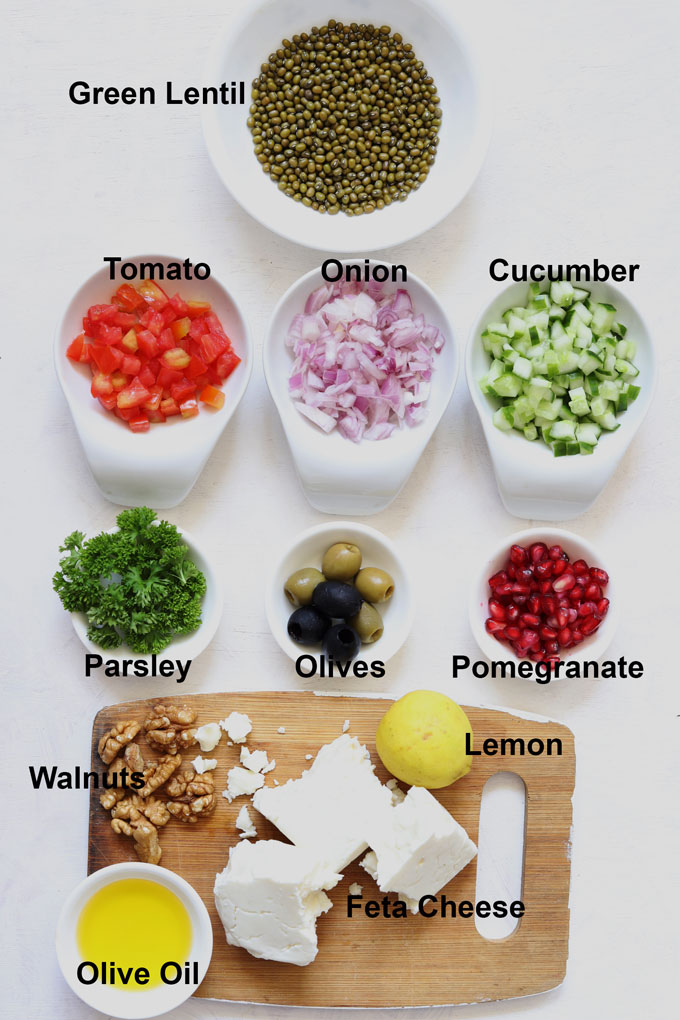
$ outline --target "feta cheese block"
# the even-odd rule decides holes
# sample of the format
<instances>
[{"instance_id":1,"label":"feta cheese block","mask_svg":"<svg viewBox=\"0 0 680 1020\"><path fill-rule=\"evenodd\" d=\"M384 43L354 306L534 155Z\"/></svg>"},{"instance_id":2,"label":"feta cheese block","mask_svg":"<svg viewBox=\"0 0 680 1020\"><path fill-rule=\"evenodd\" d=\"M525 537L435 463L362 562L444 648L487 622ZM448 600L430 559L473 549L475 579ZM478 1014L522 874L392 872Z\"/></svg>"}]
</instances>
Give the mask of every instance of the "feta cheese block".
<instances>
[{"instance_id":1,"label":"feta cheese block","mask_svg":"<svg viewBox=\"0 0 680 1020\"><path fill-rule=\"evenodd\" d=\"M419 898L425 895L435 895L475 857L477 848L465 831L427 789L412 786L402 801L380 816L376 815L367 835L372 850L361 863L364 868L376 881L382 892L394 892L407 902L412 912L417 912Z\"/></svg>"},{"instance_id":2,"label":"feta cheese block","mask_svg":"<svg viewBox=\"0 0 680 1020\"><path fill-rule=\"evenodd\" d=\"M313 852L278 841L264 840L254 843L242 842L231 848L227 867L216 876L214 891L216 907L224 927L227 943L246 949L254 957L305 966L314 960L318 951L316 919L333 905L324 890L331 889L340 881L342 876L320 866Z\"/></svg>"},{"instance_id":3,"label":"feta cheese block","mask_svg":"<svg viewBox=\"0 0 680 1020\"><path fill-rule=\"evenodd\" d=\"M301 777L277 787L268 787L257 791L253 800L254 807L274 824L294 844L314 850L319 861L332 871L340 872L370 845L367 836L376 817L387 813L391 808L391 792L375 777L368 750L356 738L345 734L321 748L310 768L302 773Z\"/></svg>"}]
</instances>

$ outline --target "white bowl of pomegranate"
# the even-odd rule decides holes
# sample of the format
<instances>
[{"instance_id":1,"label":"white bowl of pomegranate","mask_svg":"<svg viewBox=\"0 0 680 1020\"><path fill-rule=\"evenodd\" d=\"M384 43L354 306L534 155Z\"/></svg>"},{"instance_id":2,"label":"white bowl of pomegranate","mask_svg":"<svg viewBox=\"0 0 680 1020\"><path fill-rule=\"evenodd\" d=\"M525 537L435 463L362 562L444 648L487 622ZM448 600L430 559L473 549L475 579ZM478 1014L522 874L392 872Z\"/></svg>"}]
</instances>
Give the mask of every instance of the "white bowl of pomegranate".
<instances>
[{"instance_id":1,"label":"white bowl of pomegranate","mask_svg":"<svg viewBox=\"0 0 680 1020\"><path fill-rule=\"evenodd\" d=\"M525 670L528 679L560 679L561 663L595 661L603 656L613 637L617 623L616 584L611 579L607 564L591 544L573 533L558 528L533 528L504 538L482 565L472 588L469 606L471 628L479 647L489 660L525 661L531 666Z\"/></svg>"},{"instance_id":2,"label":"white bowl of pomegranate","mask_svg":"<svg viewBox=\"0 0 680 1020\"><path fill-rule=\"evenodd\" d=\"M330 259L295 282L279 301L270 321L263 352L266 382L278 411L304 493L314 508L333 515L371 515L387 507L406 483L446 409L455 387L459 364L452 326L445 310L433 292L404 266L375 261Z\"/></svg>"}]
</instances>

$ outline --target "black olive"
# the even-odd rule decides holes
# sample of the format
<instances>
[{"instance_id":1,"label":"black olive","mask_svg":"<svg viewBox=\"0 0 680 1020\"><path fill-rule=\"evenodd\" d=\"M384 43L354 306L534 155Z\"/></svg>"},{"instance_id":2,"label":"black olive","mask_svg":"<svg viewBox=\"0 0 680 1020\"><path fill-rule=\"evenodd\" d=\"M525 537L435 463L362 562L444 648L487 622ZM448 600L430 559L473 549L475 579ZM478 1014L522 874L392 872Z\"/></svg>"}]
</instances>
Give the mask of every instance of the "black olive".
<instances>
[{"instance_id":1,"label":"black olive","mask_svg":"<svg viewBox=\"0 0 680 1020\"><path fill-rule=\"evenodd\" d=\"M293 612L289 618L287 628L290 638L300 644L319 644L330 626L330 621L326 615L311 606L302 606Z\"/></svg>"},{"instance_id":2,"label":"black olive","mask_svg":"<svg viewBox=\"0 0 680 1020\"><path fill-rule=\"evenodd\" d=\"M321 612L330 617L342 619L347 619L356 615L361 608L362 598L354 586L347 583L335 580L321 582L315 587L312 597L312 605Z\"/></svg>"},{"instance_id":3,"label":"black olive","mask_svg":"<svg viewBox=\"0 0 680 1020\"><path fill-rule=\"evenodd\" d=\"M355 630L347 624L338 624L327 630L323 642L323 650L326 656L336 661L346 661L355 657L359 651L361 644L360 638Z\"/></svg>"}]
</instances>

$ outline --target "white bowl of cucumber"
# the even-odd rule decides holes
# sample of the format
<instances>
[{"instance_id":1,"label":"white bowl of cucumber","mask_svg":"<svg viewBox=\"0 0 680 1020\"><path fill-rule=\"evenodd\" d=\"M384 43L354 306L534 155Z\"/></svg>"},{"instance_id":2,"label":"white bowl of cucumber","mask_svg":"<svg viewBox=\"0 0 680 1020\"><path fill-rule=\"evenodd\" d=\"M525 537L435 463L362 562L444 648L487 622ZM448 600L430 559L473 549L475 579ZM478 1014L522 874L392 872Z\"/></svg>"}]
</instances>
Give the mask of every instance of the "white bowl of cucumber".
<instances>
[{"instance_id":1,"label":"white bowl of cucumber","mask_svg":"<svg viewBox=\"0 0 680 1020\"><path fill-rule=\"evenodd\" d=\"M648 410L655 386L656 362L652 338L638 310L624 293L608 282L580 286L566 282L547 284L514 283L497 294L474 323L465 356L468 386L483 427L501 498L508 512L520 518L552 521L573 519L588 510L613 475Z\"/></svg>"}]
</instances>

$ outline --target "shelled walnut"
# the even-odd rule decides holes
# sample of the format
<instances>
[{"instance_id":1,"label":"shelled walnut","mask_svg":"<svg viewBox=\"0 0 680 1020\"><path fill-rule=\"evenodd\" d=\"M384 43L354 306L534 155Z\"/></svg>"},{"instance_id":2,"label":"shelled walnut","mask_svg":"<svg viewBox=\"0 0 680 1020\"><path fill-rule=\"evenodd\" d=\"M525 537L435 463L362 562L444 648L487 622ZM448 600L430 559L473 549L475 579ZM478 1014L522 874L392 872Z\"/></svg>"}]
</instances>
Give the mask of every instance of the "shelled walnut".
<instances>
[{"instance_id":1,"label":"shelled walnut","mask_svg":"<svg viewBox=\"0 0 680 1020\"><path fill-rule=\"evenodd\" d=\"M174 706L156 705L148 717L144 720L143 725L147 740L150 746L171 755L176 755L180 749L188 749L196 743L196 727L191 726L196 720L196 711L186 706L178 707Z\"/></svg>"},{"instance_id":2,"label":"shelled walnut","mask_svg":"<svg viewBox=\"0 0 680 1020\"><path fill-rule=\"evenodd\" d=\"M194 769L189 769L178 775L174 775L167 785L166 790L171 799L168 803L168 811L177 819L184 822L195 823L199 817L209 814L214 810L216 802L214 783L214 779L211 773L197 774Z\"/></svg>"},{"instance_id":3,"label":"shelled walnut","mask_svg":"<svg viewBox=\"0 0 680 1020\"><path fill-rule=\"evenodd\" d=\"M98 745L98 752L101 759L107 765L113 762L123 748L131 742L140 730L140 724L134 721L127 721L116 724L100 738Z\"/></svg>"},{"instance_id":4,"label":"shelled walnut","mask_svg":"<svg viewBox=\"0 0 680 1020\"><path fill-rule=\"evenodd\" d=\"M181 754L167 755L161 757L156 763L149 763L145 772L145 784L139 791L140 798L147 798L167 782L169 778L173 775L181 763Z\"/></svg>"}]
</instances>

